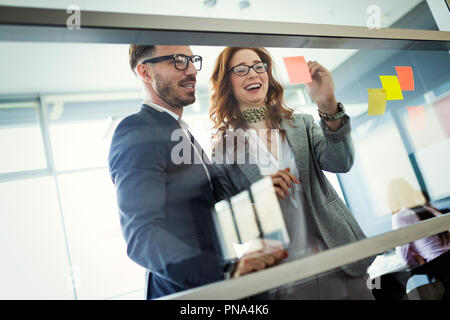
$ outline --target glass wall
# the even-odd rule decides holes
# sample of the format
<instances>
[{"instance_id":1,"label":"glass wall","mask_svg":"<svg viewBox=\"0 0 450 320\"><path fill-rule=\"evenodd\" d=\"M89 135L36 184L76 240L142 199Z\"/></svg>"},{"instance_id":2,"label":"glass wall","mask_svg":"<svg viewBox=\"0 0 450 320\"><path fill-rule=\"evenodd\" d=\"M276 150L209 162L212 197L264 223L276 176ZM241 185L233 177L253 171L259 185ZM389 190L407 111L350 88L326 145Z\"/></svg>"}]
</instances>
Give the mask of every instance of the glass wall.
<instances>
[{"instance_id":1,"label":"glass wall","mask_svg":"<svg viewBox=\"0 0 450 320\"><path fill-rule=\"evenodd\" d=\"M75 94L43 96L42 104L37 100L2 104L1 143L7 156L1 158L2 186L2 216L8 218L1 236L8 238L15 237L24 251L43 250L53 255L45 260L37 258L36 263L52 263L52 268L58 268L61 277L51 278L55 286L60 286L58 298L106 299L130 293L143 294L144 270L127 257L118 219L114 188L109 177L106 161L112 134L122 118L140 109L139 92L134 92L135 99L110 100L105 93L85 95ZM447 52L419 52L420 57L413 60L400 60L396 55L412 57L418 52L366 52L362 50L292 49L269 48L277 60L277 72L286 87L285 96L289 106L299 112L310 114L318 121L318 115L304 85L289 85L281 56L305 55L309 58L335 55L337 59L323 59L324 65L333 71L337 97L344 103L351 118L352 134L356 156L352 171L342 174L325 173L330 182L349 207L366 235L372 236L392 230L391 213L388 200L388 185L394 179L403 178L416 190L423 190L440 209L448 209L449 183L447 165L450 161L448 113L449 103L450 66ZM372 116L367 115L367 95L365 88L380 87L378 75L395 73L395 64L413 65L416 84L415 92L404 92L404 100L388 102L384 115ZM208 118L209 94L205 89L208 78L207 67L199 78L205 86L199 88L195 105L186 107L183 117L190 125L190 129L205 150L210 153L210 123ZM30 258L11 253L3 267L6 273L13 272L16 286L21 283L25 286L29 279L22 277L22 271L12 266L27 265ZM205 56L212 65L214 54L223 48L193 47L196 52ZM37 283L35 289L28 288L29 297L45 297L48 287L42 288ZM33 269L36 278L49 280L44 274L52 274L44 266ZM46 215L37 221L31 233L21 229L31 222L30 216ZM369 68L360 61L374 56L383 58ZM409 112L407 106L424 106L418 114ZM10 287L3 286L2 296L8 297L12 292ZM51 231L45 233L49 239L41 239L43 225ZM125 70L126 61L116 61ZM42 249L29 247L28 240ZM4 249L9 247L8 242L2 242ZM428 68L435 70L433 74L427 72Z\"/></svg>"},{"instance_id":2,"label":"glass wall","mask_svg":"<svg viewBox=\"0 0 450 320\"><path fill-rule=\"evenodd\" d=\"M8 80L0 83L0 209L0 250L3 254L0 269L0 299L144 299L145 269L129 259L120 224L115 187L111 181L107 160L112 136L121 120L141 109L142 95L138 81L129 70L127 44L0 42L0 72ZM305 85L290 83L283 57L303 56L308 60L316 60L332 72L337 99L343 103L350 120L355 157L351 171L344 173L324 172L326 179L336 191L338 197L329 199L328 205L341 199L366 236L373 237L395 229L393 217L398 210L392 207L390 188L395 181L403 181L429 205L444 213L450 209L450 137L450 57L448 51L417 50L413 46L399 50L376 50L324 48L268 48L274 59L277 77L283 85L286 104L296 112L311 115L317 124L321 120ZM381 8L381 27L387 26L436 30L437 26L426 1L361 1L353 10L361 10L361 15L352 14L354 19L346 19L348 10L331 1L329 10L309 2L295 1L277 3L278 10L270 10L275 3L251 1L218 1L192 1L193 16L296 22L341 24L365 26L370 15L366 10L372 4ZM193 46L191 51L204 57L204 65L197 78L196 102L184 109L183 118L206 153L211 156L211 124L208 114L210 103L209 80L216 58L223 47ZM381 89L380 76L396 76L398 66L411 67L414 83L414 90L402 90L402 99L387 100L385 110L377 115L370 114L368 89ZM167 8L135 1L127 5L127 12L181 15L186 15L185 10L169 0ZM82 9L124 11L120 4L81 2ZM369 270L384 273L388 268L378 258ZM47 1L48 7L65 9L69 2ZM393 250L384 257L400 264ZM0 5L19 5L18 2L0 1ZM20 5L33 6L34 2L20 0ZM24 59L32 51L34 59ZM289 291L300 283L282 289Z\"/></svg>"}]
</instances>

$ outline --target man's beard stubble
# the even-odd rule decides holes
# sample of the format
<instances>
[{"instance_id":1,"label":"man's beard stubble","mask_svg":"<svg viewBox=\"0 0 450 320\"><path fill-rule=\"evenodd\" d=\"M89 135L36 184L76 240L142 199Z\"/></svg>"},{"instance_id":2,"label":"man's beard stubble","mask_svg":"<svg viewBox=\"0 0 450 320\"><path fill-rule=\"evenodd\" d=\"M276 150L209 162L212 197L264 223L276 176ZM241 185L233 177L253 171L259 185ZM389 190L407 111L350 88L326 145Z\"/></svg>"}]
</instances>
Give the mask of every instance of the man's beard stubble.
<instances>
[{"instance_id":1,"label":"man's beard stubble","mask_svg":"<svg viewBox=\"0 0 450 320\"><path fill-rule=\"evenodd\" d=\"M189 97L184 99L178 96L175 92L174 83L170 81L164 81L159 75L155 75L156 87L156 91L160 98L171 106L175 108L183 108L183 107L194 103L196 99L195 97L195 93L190 94ZM195 81L195 78L191 76L184 79L178 82L177 85L182 83L186 81Z\"/></svg>"}]
</instances>

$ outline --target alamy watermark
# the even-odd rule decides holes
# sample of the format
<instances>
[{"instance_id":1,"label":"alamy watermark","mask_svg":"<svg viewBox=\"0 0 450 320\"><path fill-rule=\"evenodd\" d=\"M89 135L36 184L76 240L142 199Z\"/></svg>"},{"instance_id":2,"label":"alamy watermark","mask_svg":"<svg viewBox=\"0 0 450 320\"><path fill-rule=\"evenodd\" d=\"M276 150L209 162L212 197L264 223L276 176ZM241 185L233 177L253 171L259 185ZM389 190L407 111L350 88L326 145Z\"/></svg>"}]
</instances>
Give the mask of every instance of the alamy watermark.
<instances>
[{"instance_id":1,"label":"alamy watermark","mask_svg":"<svg viewBox=\"0 0 450 320\"><path fill-rule=\"evenodd\" d=\"M371 279L369 276L366 283L367 284L367 288L370 290L377 289L381 289L381 277L378 277L374 279Z\"/></svg>"},{"instance_id":2,"label":"alamy watermark","mask_svg":"<svg viewBox=\"0 0 450 320\"><path fill-rule=\"evenodd\" d=\"M375 5L371 5L367 7L366 12L369 16L366 22L366 26L370 29L380 29L381 27L381 10L379 6Z\"/></svg>"},{"instance_id":3,"label":"alamy watermark","mask_svg":"<svg viewBox=\"0 0 450 320\"><path fill-rule=\"evenodd\" d=\"M66 13L71 15L67 18L66 23L66 25L69 30L77 30L81 29L81 11L79 6L75 5L69 5L67 8Z\"/></svg>"},{"instance_id":4,"label":"alamy watermark","mask_svg":"<svg viewBox=\"0 0 450 320\"><path fill-rule=\"evenodd\" d=\"M218 164L257 164L265 166L270 165L271 161L271 156L268 152L270 147L270 153L278 158L279 145L282 142L278 138L280 134L278 129L261 129L257 130L251 129L243 130L245 129L227 130L222 136L214 138L212 149L211 159L203 151L196 141L188 137L182 128L173 131L171 137L171 141L177 142L171 150L171 159L174 164L200 164L203 162L209 164L213 163Z\"/></svg>"}]
</instances>

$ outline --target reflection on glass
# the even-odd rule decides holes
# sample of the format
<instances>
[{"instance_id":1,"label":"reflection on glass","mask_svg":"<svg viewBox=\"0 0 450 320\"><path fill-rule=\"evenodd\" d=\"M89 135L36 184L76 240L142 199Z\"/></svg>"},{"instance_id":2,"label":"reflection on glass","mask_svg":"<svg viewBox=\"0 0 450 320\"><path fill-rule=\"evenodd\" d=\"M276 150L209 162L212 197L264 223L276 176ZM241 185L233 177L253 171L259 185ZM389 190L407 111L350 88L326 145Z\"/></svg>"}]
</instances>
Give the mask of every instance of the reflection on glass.
<instances>
[{"instance_id":1,"label":"reflection on glass","mask_svg":"<svg viewBox=\"0 0 450 320\"><path fill-rule=\"evenodd\" d=\"M408 180L415 188L419 188L418 182L404 146L398 128L390 115L386 114L381 119L369 118L367 122L354 127L353 134L356 156L352 170L348 173L339 175L345 191L347 201L354 214L367 236L371 236L391 230L390 211L386 193L387 186L391 180L397 177L402 177Z\"/></svg>"},{"instance_id":2,"label":"reflection on glass","mask_svg":"<svg viewBox=\"0 0 450 320\"><path fill-rule=\"evenodd\" d=\"M434 200L445 198L450 195L450 170L448 170L448 165L450 162L450 139L448 138L431 146L418 151L417 150L416 156L424 177L430 197Z\"/></svg>"},{"instance_id":3,"label":"reflection on glass","mask_svg":"<svg viewBox=\"0 0 450 320\"><path fill-rule=\"evenodd\" d=\"M378 255L368 270L370 277L370 281L373 295L376 299L383 300L444 300L449 298L450 290L450 251L448 250L430 261L422 261L419 265L415 260L413 264L408 264L399 250L394 248ZM401 246L407 248L413 248L416 244L423 243L436 236L426 237Z\"/></svg>"},{"instance_id":4,"label":"reflection on glass","mask_svg":"<svg viewBox=\"0 0 450 320\"><path fill-rule=\"evenodd\" d=\"M349 277L342 269L337 268L292 283L275 288L261 294L250 297L251 300L256 299L287 300L375 300L372 291L372 284L369 276L357 277Z\"/></svg>"},{"instance_id":5,"label":"reflection on glass","mask_svg":"<svg viewBox=\"0 0 450 320\"><path fill-rule=\"evenodd\" d=\"M214 217L216 230L222 250L222 253L225 260L229 260L241 257L244 253L256 251L262 249L261 242L254 240L261 239L268 239L277 240L287 248L290 241L283 216L270 178L265 178L251 185L251 196L254 198L252 203L248 189L226 200L216 203Z\"/></svg>"},{"instance_id":6,"label":"reflection on glass","mask_svg":"<svg viewBox=\"0 0 450 320\"><path fill-rule=\"evenodd\" d=\"M440 211L431 205L421 191L414 189L405 179L395 179L388 185L388 197L392 215L392 223L393 229L398 229L419 222L443 215ZM413 243L397 247L396 252L407 264L411 265L427 263L450 250L450 233L448 231L415 241Z\"/></svg>"},{"instance_id":7,"label":"reflection on glass","mask_svg":"<svg viewBox=\"0 0 450 320\"><path fill-rule=\"evenodd\" d=\"M215 211L214 218L215 226L220 244L223 256L225 260L230 260L234 259L238 257L237 253L233 244L237 245L242 243L239 236L237 227L236 227L232 211L228 201L224 200L215 204Z\"/></svg>"},{"instance_id":8,"label":"reflection on glass","mask_svg":"<svg viewBox=\"0 0 450 320\"><path fill-rule=\"evenodd\" d=\"M435 98L433 104L424 104L422 112L410 113L404 113L404 120L407 125L409 135L413 144L415 151L415 155L424 178L431 199L439 199L450 195L450 170L448 170L448 163L450 163L450 115L447 110L450 110L450 96L447 91L441 98Z\"/></svg>"},{"instance_id":9,"label":"reflection on glass","mask_svg":"<svg viewBox=\"0 0 450 320\"><path fill-rule=\"evenodd\" d=\"M365 179L370 189L368 197L370 195L373 211L376 216L389 214L389 207L385 195L385 189L391 179L395 177L405 177L414 182L416 187L418 187L411 165L407 165L409 162L405 148L403 146L401 138L394 123L387 118L383 130L378 130L377 134L371 134L357 144L356 148L357 152L357 161L360 161L361 169L365 174ZM395 162L390 160L395 157Z\"/></svg>"},{"instance_id":10,"label":"reflection on glass","mask_svg":"<svg viewBox=\"0 0 450 320\"><path fill-rule=\"evenodd\" d=\"M251 185L251 191L253 198L255 210L265 238L277 240L286 245L290 242L289 237L279 203L272 184L272 178L267 177Z\"/></svg>"},{"instance_id":11,"label":"reflection on glass","mask_svg":"<svg viewBox=\"0 0 450 320\"><path fill-rule=\"evenodd\" d=\"M444 126L445 117L443 117L437 112L438 110L434 105L427 105L423 106L410 107L413 108L420 108L415 113L413 109L411 112L404 113L404 119L411 139L416 150L420 150L446 139L448 135ZM450 100L447 99L446 104L450 106Z\"/></svg>"},{"instance_id":12,"label":"reflection on glass","mask_svg":"<svg viewBox=\"0 0 450 320\"><path fill-rule=\"evenodd\" d=\"M260 231L257 223L255 219L255 215L249 195L247 191L244 191L230 199L231 205L235 214L236 221L242 243L246 243L255 239L260 236Z\"/></svg>"},{"instance_id":13,"label":"reflection on glass","mask_svg":"<svg viewBox=\"0 0 450 320\"><path fill-rule=\"evenodd\" d=\"M448 132L446 124L450 118L447 110L450 85L450 58L447 51L425 51L405 50L391 51L381 50L371 51L361 50L333 71L338 93L351 109L367 101L366 88L380 88L379 75L396 75L396 66L410 66L414 77L414 90L402 90L403 100L387 101L386 112L378 116L370 116L365 113L352 117L352 138L357 152L354 165L350 172L339 176L347 202L367 235L374 235L389 231L392 227L386 195L388 183L394 178L404 178L416 189L422 189L429 194L431 201L441 201L440 208L449 207L448 198L450 191L448 163L450 159L448 143ZM374 62L369 66L365 67L361 59ZM349 76L349 69L353 75Z\"/></svg>"}]
</instances>

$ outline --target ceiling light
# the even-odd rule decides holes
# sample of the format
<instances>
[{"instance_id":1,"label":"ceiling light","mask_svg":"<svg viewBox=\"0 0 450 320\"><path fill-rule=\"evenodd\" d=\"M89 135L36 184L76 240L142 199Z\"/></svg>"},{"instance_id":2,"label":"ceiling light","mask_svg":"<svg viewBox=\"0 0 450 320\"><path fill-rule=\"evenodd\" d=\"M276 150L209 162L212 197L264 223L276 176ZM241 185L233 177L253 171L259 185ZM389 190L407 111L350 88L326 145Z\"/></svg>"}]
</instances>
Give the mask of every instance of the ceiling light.
<instances>
[{"instance_id":1,"label":"ceiling light","mask_svg":"<svg viewBox=\"0 0 450 320\"><path fill-rule=\"evenodd\" d=\"M216 5L217 1L218 0L204 0L203 2L205 6L210 7L214 7Z\"/></svg>"},{"instance_id":2,"label":"ceiling light","mask_svg":"<svg viewBox=\"0 0 450 320\"><path fill-rule=\"evenodd\" d=\"M239 5L239 7L241 10L246 8L250 6L250 1L244 0L242 1L240 1L238 5Z\"/></svg>"}]
</instances>

